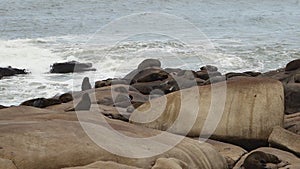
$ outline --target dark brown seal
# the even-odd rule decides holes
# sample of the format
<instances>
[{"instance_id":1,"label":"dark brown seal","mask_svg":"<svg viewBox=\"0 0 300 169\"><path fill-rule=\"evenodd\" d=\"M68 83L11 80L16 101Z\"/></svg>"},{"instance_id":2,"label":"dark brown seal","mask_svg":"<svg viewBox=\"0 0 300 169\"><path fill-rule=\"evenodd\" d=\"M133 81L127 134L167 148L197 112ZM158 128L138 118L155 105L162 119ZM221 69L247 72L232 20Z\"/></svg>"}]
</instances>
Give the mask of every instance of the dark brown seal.
<instances>
[{"instance_id":1,"label":"dark brown seal","mask_svg":"<svg viewBox=\"0 0 300 169\"><path fill-rule=\"evenodd\" d=\"M247 156L245 160L244 159L243 167L246 169L267 169L266 167L266 163L271 163L278 164L282 161L280 160L279 160L277 156L271 154L265 153L261 151L256 151Z\"/></svg>"}]
</instances>

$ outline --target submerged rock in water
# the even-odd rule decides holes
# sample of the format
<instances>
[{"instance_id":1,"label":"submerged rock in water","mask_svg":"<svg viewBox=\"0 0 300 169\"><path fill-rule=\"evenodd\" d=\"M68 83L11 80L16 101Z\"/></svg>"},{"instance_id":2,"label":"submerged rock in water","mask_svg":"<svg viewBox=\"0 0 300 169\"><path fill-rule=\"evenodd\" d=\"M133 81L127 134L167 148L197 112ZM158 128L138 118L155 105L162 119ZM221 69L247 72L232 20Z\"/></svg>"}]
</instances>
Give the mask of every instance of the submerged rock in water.
<instances>
[{"instance_id":1,"label":"submerged rock in water","mask_svg":"<svg viewBox=\"0 0 300 169\"><path fill-rule=\"evenodd\" d=\"M92 71L96 71L96 69L94 68L92 68L92 63L82 63L75 61L69 61L71 62L55 63L51 66L50 74L51 73L71 73L75 72Z\"/></svg>"},{"instance_id":2,"label":"submerged rock in water","mask_svg":"<svg viewBox=\"0 0 300 169\"><path fill-rule=\"evenodd\" d=\"M9 66L10 67L4 68L0 67L0 79L5 76L12 76L20 74L27 74L28 72L27 73L25 69L21 69L13 68Z\"/></svg>"}]
</instances>

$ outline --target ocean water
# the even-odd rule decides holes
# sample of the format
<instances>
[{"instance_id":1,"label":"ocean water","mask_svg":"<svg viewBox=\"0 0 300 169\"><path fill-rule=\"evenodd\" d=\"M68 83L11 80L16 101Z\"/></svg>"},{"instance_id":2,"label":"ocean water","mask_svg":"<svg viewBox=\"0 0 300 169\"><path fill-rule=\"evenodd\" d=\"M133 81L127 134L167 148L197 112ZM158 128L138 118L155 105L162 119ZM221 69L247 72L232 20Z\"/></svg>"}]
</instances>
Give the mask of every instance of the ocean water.
<instances>
[{"instance_id":1,"label":"ocean water","mask_svg":"<svg viewBox=\"0 0 300 169\"><path fill-rule=\"evenodd\" d=\"M135 68L144 58L157 58L161 60L164 67L175 67L198 70L201 65L212 64L218 66L220 71L224 73L234 71L266 71L282 67L291 60L300 58L300 0L277 1L269 0L260 1L256 0L244 1L233 0L229 1L221 0L208 1L176 0L130 0L126 1L116 0L15 0L0 0L0 67L10 66L27 69L31 74L12 77L6 77L0 81L0 105L16 105L28 99L39 97L51 97L59 93L80 89L81 81L85 76L90 77L91 82L112 77L121 77ZM50 65L56 62L68 61L75 60L83 62L92 62L97 71L71 74L49 74Z\"/></svg>"}]
</instances>

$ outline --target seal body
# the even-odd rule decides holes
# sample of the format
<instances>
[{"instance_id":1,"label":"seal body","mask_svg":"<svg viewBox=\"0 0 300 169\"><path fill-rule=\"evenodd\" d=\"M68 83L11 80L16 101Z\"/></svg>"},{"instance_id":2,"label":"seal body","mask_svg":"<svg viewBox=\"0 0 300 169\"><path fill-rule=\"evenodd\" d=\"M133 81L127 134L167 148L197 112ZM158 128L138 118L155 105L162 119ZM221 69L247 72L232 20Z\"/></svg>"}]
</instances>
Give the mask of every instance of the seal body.
<instances>
[{"instance_id":1,"label":"seal body","mask_svg":"<svg viewBox=\"0 0 300 169\"><path fill-rule=\"evenodd\" d=\"M266 167L266 163L271 163L278 164L282 161L280 160L279 160L277 156L271 154L265 153L261 151L256 151L247 156L247 157L244 161L243 167L246 169L267 169Z\"/></svg>"},{"instance_id":2,"label":"seal body","mask_svg":"<svg viewBox=\"0 0 300 169\"><path fill-rule=\"evenodd\" d=\"M83 91L91 89L93 87L91 85L88 77L85 77L83 80L81 88L82 90Z\"/></svg>"},{"instance_id":3,"label":"seal body","mask_svg":"<svg viewBox=\"0 0 300 169\"><path fill-rule=\"evenodd\" d=\"M90 109L91 105L91 101L88 93L87 93L83 94L83 95L80 101L76 106L77 107L75 107L71 109L65 110L68 111L85 111L83 110L88 111Z\"/></svg>"}]
</instances>

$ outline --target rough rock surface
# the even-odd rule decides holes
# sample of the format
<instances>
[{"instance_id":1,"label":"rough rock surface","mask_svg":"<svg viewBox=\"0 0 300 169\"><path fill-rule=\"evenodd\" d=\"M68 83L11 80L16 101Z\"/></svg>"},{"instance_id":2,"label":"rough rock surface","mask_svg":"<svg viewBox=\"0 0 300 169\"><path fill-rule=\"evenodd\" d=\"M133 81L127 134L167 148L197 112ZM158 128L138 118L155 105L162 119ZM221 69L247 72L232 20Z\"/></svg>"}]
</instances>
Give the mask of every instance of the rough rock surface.
<instances>
[{"instance_id":1,"label":"rough rock surface","mask_svg":"<svg viewBox=\"0 0 300 169\"><path fill-rule=\"evenodd\" d=\"M274 126L283 126L284 109L283 92L282 84L278 81L270 79L256 78L239 78L238 80L234 80L227 82L227 87L222 83L216 83L213 88L214 98L212 101L212 90L211 86L203 86L191 88L168 94L164 97L152 100L139 107L131 115L130 120L132 123L137 124L151 128L162 130L166 130L173 133L182 134L187 134L192 137L204 136L211 134L210 126L204 126L206 121L210 121L205 124L216 124L216 129L212 134L212 138L225 141L231 142L248 146L250 141L257 141L257 144L263 143L263 145L267 144L267 140ZM209 117L209 110L212 108L213 113L221 113ZM224 102L225 106L222 103L222 95L224 94ZM195 94L199 91L199 95ZM220 119L218 123L218 115ZM225 94L223 89L226 89ZM196 105L199 105L198 110Z\"/></svg>"},{"instance_id":2,"label":"rough rock surface","mask_svg":"<svg viewBox=\"0 0 300 169\"><path fill-rule=\"evenodd\" d=\"M291 152L300 157L300 135L298 135L282 128L280 127L275 127L272 132L269 138L269 142L272 147L277 147Z\"/></svg>"},{"instance_id":3,"label":"rough rock surface","mask_svg":"<svg viewBox=\"0 0 300 169\"><path fill-rule=\"evenodd\" d=\"M0 79L5 76L12 76L20 74L26 74L29 73L24 70L26 69L20 69L9 67L5 67L7 68L0 67Z\"/></svg>"},{"instance_id":4,"label":"rough rock surface","mask_svg":"<svg viewBox=\"0 0 300 169\"><path fill-rule=\"evenodd\" d=\"M241 159L241 157L247 153L247 151L240 147L235 145L230 144L217 141L208 139L210 140L207 140L206 143L208 143L214 146L214 147L226 160L228 164L228 168L233 168L236 163Z\"/></svg>"},{"instance_id":5,"label":"rough rock surface","mask_svg":"<svg viewBox=\"0 0 300 169\"><path fill-rule=\"evenodd\" d=\"M290 115L285 115L284 124L284 128L296 134L300 135L300 112L297 112L299 113L295 113Z\"/></svg>"},{"instance_id":6,"label":"rough rock surface","mask_svg":"<svg viewBox=\"0 0 300 169\"><path fill-rule=\"evenodd\" d=\"M82 63L75 61L71 61L67 62L59 63L54 63L51 67L50 73L68 73L79 72L90 71L94 71L97 69L92 68L92 63Z\"/></svg>"}]
</instances>

